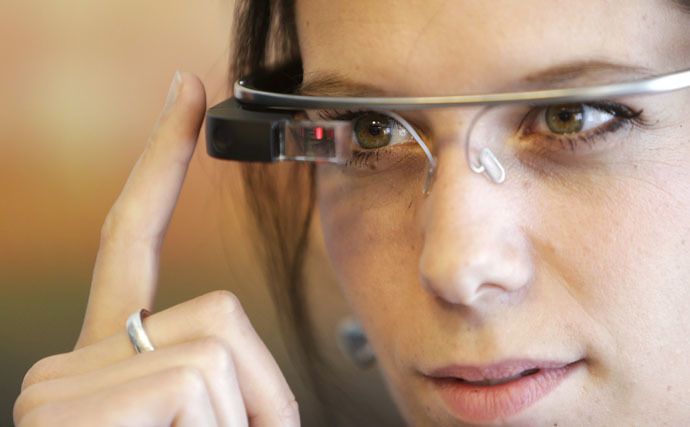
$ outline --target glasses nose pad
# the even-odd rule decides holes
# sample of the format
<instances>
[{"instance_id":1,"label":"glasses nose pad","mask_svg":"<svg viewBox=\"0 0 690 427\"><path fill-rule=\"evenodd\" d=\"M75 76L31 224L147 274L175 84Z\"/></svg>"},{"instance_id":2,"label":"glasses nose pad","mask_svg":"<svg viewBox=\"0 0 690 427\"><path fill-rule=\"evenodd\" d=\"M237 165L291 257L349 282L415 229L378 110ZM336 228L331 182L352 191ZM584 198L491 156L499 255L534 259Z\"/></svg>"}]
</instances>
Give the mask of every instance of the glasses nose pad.
<instances>
[{"instance_id":1,"label":"glasses nose pad","mask_svg":"<svg viewBox=\"0 0 690 427\"><path fill-rule=\"evenodd\" d=\"M474 165L470 159L468 158L469 167L476 173L482 173L495 184L500 184L504 182L506 176L504 167L489 148L485 147L481 151L478 157L479 166Z\"/></svg>"},{"instance_id":2,"label":"glasses nose pad","mask_svg":"<svg viewBox=\"0 0 690 427\"><path fill-rule=\"evenodd\" d=\"M504 182L506 177L505 169L493 152L489 147L484 147L479 153L477 157L477 164L474 163L471 157L471 147L473 138L481 140L491 140L490 136L483 134L487 130L477 124L485 114L490 111L492 107L490 105L478 113L474 118L468 127L465 138L465 150L466 160L471 170L476 173L482 173L492 182L496 184L500 184ZM476 127L480 131L474 132ZM472 136L477 133L480 134Z\"/></svg>"}]
</instances>

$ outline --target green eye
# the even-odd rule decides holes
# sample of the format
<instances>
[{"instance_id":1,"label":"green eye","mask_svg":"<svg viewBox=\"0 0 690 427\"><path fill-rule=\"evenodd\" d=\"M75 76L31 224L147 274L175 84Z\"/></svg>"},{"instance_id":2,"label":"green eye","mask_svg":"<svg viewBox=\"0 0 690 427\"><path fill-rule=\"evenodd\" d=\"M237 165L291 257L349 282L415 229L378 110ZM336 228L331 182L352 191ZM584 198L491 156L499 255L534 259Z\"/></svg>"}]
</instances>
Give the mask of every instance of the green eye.
<instances>
[{"instance_id":1,"label":"green eye","mask_svg":"<svg viewBox=\"0 0 690 427\"><path fill-rule=\"evenodd\" d=\"M572 105L561 105L549 106L545 112L545 120L550 131L559 134L567 134L580 132L583 128L584 124L584 106L581 104L574 104Z\"/></svg>"},{"instance_id":2,"label":"green eye","mask_svg":"<svg viewBox=\"0 0 690 427\"><path fill-rule=\"evenodd\" d=\"M357 142L362 148L369 149L374 149L383 147L389 144L392 138L393 124L393 120L389 117L383 114L375 113L366 113L356 119L354 126L354 135Z\"/></svg>"}]
</instances>

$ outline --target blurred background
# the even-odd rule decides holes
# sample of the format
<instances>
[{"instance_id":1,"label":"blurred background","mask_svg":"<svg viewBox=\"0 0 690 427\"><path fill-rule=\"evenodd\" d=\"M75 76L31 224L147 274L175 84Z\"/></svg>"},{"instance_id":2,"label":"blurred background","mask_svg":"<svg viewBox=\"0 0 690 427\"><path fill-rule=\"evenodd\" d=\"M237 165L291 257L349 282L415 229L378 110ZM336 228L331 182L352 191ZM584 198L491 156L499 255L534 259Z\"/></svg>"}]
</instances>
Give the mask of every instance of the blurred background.
<instances>
[{"instance_id":1,"label":"blurred background","mask_svg":"<svg viewBox=\"0 0 690 427\"><path fill-rule=\"evenodd\" d=\"M209 106L228 96L227 68L233 6L232 0L123 0L118 2L99 0L35 0L0 2L0 145L0 412L0 425L12 425L12 410L24 373L40 358L71 350L76 340L86 304L102 221L121 189L146 140L164 102L174 72L178 69L195 73L205 82ZM314 425L314 398L305 387L277 327L277 318L257 266L248 249L251 237L241 233L242 201L234 165L209 159L201 138L163 249L157 311L215 289L230 289L238 295L257 330L277 358L299 400L304 425ZM338 352L335 340L336 323L349 312L333 279L319 240L309 260L313 285L309 298L319 322L319 336L332 365L337 367L343 389L357 405L367 403L378 415L371 424L392 425L400 423L375 369L358 370Z\"/></svg>"}]
</instances>

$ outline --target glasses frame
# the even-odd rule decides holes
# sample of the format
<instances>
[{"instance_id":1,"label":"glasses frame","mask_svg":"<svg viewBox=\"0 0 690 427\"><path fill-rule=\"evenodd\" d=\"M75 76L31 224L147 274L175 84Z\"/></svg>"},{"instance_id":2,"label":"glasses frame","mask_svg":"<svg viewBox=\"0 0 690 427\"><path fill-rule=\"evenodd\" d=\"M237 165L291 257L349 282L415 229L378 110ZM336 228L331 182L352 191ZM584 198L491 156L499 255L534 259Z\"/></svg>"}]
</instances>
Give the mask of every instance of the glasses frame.
<instances>
[{"instance_id":1,"label":"glasses frame","mask_svg":"<svg viewBox=\"0 0 690 427\"><path fill-rule=\"evenodd\" d=\"M574 103L615 97L645 94L662 93L690 87L690 68L669 73L626 82L584 87L486 94L427 97L335 97L309 96L265 91L255 86L253 76L238 79L234 86L234 96L240 103L276 109L359 108L363 107L379 110L398 110L421 109L516 103L531 104Z\"/></svg>"},{"instance_id":2,"label":"glasses frame","mask_svg":"<svg viewBox=\"0 0 690 427\"><path fill-rule=\"evenodd\" d=\"M282 130L286 122L294 120L295 115L309 109L338 108L355 108L386 112L390 114L389 110L410 110L470 106L484 106L483 111L500 104L526 104L537 105L567 103L581 103L626 96L663 93L690 87L690 68L665 74L624 82L584 87L484 94L430 97L335 97L309 96L263 90L256 86L257 76L249 76L238 79L234 86L234 96L210 108L207 113L206 137L208 154L213 157L230 160L257 162L273 162L298 159L287 159L281 154ZM469 166L475 173L484 173L493 183L500 184L505 180L505 169L488 148L480 153L478 164L474 164L467 153ZM400 121L414 136L429 158L430 164L429 176L423 193L428 192L435 165L435 160L422 140L415 134L414 130L402 117L395 115L396 120Z\"/></svg>"}]
</instances>

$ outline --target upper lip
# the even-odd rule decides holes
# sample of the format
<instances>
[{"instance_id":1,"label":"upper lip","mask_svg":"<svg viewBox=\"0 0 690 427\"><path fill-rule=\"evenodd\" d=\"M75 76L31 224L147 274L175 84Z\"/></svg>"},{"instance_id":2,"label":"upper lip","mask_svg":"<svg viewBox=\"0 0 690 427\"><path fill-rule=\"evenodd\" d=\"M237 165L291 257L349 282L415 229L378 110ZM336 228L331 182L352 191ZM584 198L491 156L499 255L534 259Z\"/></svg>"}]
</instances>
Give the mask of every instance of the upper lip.
<instances>
[{"instance_id":1,"label":"upper lip","mask_svg":"<svg viewBox=\"0 0 690 427\"><path fill-rule=\"evenodd\" d=\"M507 360L488 365L451 365L436 369L427 374L427 376L438 379L449 378L455 378L473 382L489 380L495 380L512 377L523 373L527 374L541 370L562 368L574 362L552 361L539 361L523 359L521 360Z\"/></svg>"}]
</instances>

